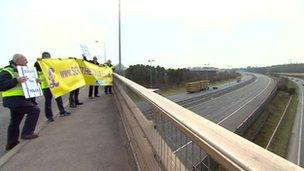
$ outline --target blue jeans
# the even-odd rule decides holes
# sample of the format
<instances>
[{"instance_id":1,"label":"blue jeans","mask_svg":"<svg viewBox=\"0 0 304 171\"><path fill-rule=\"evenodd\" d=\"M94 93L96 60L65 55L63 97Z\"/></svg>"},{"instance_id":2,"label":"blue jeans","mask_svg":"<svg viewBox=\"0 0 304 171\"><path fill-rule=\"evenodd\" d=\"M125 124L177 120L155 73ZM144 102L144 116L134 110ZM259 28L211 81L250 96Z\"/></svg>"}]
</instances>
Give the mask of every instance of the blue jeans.
<instances>
[{"instance_id":1,"label":"blue jeans","mask_svg":"<svg viewBox=\"0 0 304 171\"><path fill-rule=\"evenodd\" d=\"M40 110L38 106L24 106L26 107L10 108L11 116L10 123L8 128L7 139L7 144L13 144L18 142L19 136L20 130L19 132L19 127L22 120L25 114L27 114L26 118L22 131L21 135L28 135L33 134L39 117Z\"/></svg>"}]
</instances>

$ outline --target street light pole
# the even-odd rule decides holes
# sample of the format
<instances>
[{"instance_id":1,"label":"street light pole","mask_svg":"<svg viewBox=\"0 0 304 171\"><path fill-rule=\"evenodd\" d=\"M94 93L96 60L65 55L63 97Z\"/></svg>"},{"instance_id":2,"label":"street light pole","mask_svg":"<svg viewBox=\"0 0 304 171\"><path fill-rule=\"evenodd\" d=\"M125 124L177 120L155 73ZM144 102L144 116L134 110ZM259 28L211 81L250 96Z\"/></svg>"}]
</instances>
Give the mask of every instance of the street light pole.
<instances>
[{"instance_id":1,"label":"street light pole","mask_svg":"<svg viewBox=\"0 0 304 171\"><path fill-rule=\"evenodd\" d=\"M228 65L228 75L229 87L230 85L230 69L231 65Z\"/></svg>"},{"instance_id":2,"label":"street light pole","mask_svg":"<svg viewBox=\"0 0 304 171\"><path fill-rule=\"evenodd\" d=\"M205 74L206 78L205 76L206 80L208 80L208 73L207 66L208 68L209 64L204 64L205 66Z\"/></svg>"},{"instance_id":3,"label":"street light pole","mask_svg":"<svg viewBox=\"0 0 304 171\"><path fill-rule=\"evenodd\" d=\"M154 60L148 60L149 63L150 61L150 87L152 90L152 62L156 61Z\"/></svg>"},{"instance_id":4,"label":"street light pole","mask_svg":"<svg viewBox=\"0 0 304 171\"><path fill-rule=\"evenodd\" d=\"M119 43L118 41L119 45L119 71L121 75L122 73L121 58L121 20L120 5L120 0L118 0L118 25L119 39Z\"/></svg>"}]
</instances>

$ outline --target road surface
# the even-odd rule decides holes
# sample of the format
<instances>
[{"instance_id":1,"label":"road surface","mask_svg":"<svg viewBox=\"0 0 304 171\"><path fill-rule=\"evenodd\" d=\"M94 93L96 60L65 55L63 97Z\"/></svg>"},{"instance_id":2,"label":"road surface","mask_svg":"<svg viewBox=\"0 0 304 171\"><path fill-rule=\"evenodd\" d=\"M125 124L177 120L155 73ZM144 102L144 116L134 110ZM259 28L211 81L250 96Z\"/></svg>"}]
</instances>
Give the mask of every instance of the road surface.
<instances>
[{"instance_id":1,"label":"road surface","mask_svg":"<svg viewBox=\"0 0 304 171\"><path fill-rule=\"evenodd\" d=\"M303 98L304 88L304 80L302 79L289 77L289 79L293 81L297 84L299 88L298 97L299 98L297 111L293 127L289 145L287 159L292 162L302 167L304 166L304 148L303 144L304 142L303 131L304 121L303 112L304 106L303 102L304 96Z\"/></svg>"},{"instance_id":2,"label":"road surface","mask_svg":"<svg viewBox=\"0 0 304 171\"><path fill-rule=\"evenodd\" d=\"M275 81L267 76L256 74L257 78L254 82L241 88L231 92L215 98L203 103L192 106L188 108L192 111L230 130L233 131L250 115L258 108L271 93L275 87Z\"/></svg>"}]
</instances>

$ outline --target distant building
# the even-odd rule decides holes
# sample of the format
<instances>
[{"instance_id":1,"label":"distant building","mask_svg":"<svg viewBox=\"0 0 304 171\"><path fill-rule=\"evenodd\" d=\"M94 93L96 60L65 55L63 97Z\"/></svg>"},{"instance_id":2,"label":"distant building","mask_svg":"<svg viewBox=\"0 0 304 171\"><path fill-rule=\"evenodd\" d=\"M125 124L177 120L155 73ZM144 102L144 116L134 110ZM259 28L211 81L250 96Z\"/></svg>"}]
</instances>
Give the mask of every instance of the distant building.
<instances>
[{"instance_id":1,"label":"distant building","mask_svg":"<svg viewBox=\"0 0 304 171\"><path fill-rule=\"evenodd\" d=\"M215 77L219 71L217 68L206 68L194 67L196 68L191 68L189 69L191 73L195 74L196 75L201 75L203 79L209 79Z\"/></svg>"}]
</instances>

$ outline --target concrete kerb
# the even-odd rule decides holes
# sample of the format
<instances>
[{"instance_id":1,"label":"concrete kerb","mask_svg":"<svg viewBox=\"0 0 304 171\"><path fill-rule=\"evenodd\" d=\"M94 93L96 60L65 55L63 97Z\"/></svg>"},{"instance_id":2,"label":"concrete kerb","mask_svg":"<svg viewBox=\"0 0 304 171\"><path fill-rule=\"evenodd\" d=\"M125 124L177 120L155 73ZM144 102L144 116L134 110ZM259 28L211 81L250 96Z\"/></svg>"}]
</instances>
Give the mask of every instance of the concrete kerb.
<instances>
[{"instance_id":1,"label":"concrete kerb","mask_svg":"<svg viewBox=\"0 0 304 171\"><path fill-rule=\"evenodd\" d=\"M16 154L27 144L33 140L20 140L20 143L12 149L5 154L0 158L0 168L9 160ZM41 123L37 126L36 130L36 134L37 132L38 134L45 128L46 128L49 123L50 122L46 121ZM69 103L70 102L66 101L64 103L64 107L67 107ZM59 112L54 115L54 118L57 118L59 116ZM81 88L80 90L80 94L82 92L83 88Z\"/></svg>"}]
</instances>

